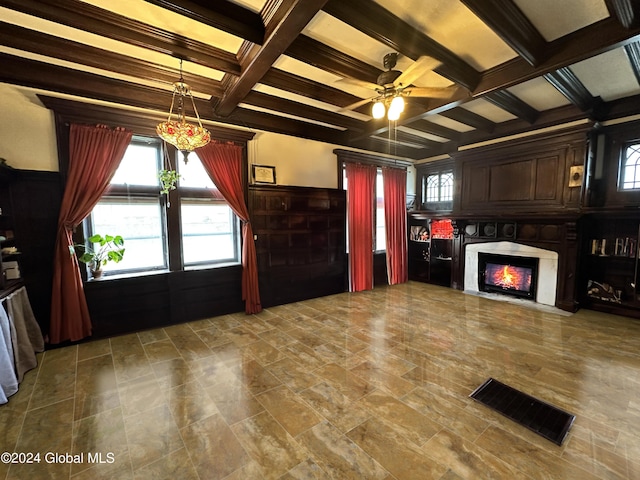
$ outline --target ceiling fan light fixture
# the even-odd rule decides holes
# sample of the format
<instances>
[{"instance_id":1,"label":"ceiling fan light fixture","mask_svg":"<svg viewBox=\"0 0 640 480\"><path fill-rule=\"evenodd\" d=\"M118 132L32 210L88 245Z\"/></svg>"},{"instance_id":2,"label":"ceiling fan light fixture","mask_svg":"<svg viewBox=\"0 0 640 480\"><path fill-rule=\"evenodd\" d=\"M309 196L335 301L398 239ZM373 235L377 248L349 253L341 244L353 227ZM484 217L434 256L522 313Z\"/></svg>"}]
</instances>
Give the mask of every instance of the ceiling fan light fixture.
<instances>
[{"instance_id":1,"label":"ceiling fan light fixture","mask_svg":"<svg viewBox=\"0 0 640 480\"><path fill-rule=\"evenodd\" d=\"M387 115L389 121L395 121L399 119L401 111L390 109Z\"/></svg>"},{"instance_id":2,"label":"ceiling fan light fixture","mask_svg":"<svg viewBox=\"0 0 640 480\"><path fill-rule=\"evenodd\" d=\"M404 111L405 103L403 98L399 94L392 99L389 109L391 112L391 110L398 111L398 113L402 113Z\"/></svg>"},{"instance_id":3,"label":"ceiling fan light fixture","mask_svg":"<svg viewBox=\"0 0 640 480\"><path fill-rule=\"evenodd\" d=\"M373 118L377 119L381 119L385 116L386 110L384 103L382 101L378 100L373 105L372 110L372 114Z\"/></svg>"}]
</instances>

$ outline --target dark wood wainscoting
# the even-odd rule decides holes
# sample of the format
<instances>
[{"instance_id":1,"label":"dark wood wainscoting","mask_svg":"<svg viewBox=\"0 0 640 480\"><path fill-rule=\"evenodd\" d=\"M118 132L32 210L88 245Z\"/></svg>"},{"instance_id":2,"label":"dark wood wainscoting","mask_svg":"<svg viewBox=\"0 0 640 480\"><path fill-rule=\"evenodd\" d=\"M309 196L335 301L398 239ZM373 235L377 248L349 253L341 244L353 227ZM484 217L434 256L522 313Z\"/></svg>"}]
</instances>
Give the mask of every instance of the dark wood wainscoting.
<instances>
[{"instance_id":1,"label":"dark wood wainscoting","mask_svg":"<svg viewBox=\"0 0 640 480\"><path fill-rule=\"evenodd\" d=\"M346 220L346 195L344 190L319 188L278 186L251 186L249 190L249 209L254 233L257 237L256 244L262 305L267 307L341 292L345 290L346 272L345 238Z\"/></svg>"},{"instance_id":2,"label":"dark wood wainscoting","mask_svg":"<svg viewBox=\"0 0 640 480\"><path fill-rule=\"evenodd\" d=\"M26 287L34 314L44 334L49 332L53 269L53 253L55 248L57 225L62 194L60 175L56 172L24 170L14 170L11 183L5 192L10 194L12 209L11 213L15 230L15 244L21 253L18 260L23 281ZM0 205L5 210L7 205Z\"/></svg>"},{"instance_id":3,"label":"dark wood wainscoting","mask_svg":"<svg viewBox=\"0 0 640 480\"><path fill-rule=\"evenodd\" d=\"M93 338L101 338L236 312L244 311L244 303L241 298L241 265L214 269L172 272L165 272L144 276L113 279L106 278L85 283L85 292L93 326Z\"/></svg>"}]
</instances>

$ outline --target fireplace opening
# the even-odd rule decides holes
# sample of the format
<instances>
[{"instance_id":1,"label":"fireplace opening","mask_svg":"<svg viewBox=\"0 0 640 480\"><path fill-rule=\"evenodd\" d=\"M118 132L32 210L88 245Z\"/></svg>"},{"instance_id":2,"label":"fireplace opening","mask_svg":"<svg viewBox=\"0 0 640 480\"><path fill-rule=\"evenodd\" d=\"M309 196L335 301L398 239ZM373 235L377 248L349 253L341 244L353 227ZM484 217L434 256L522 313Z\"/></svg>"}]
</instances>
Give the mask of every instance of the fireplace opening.
<instances>
[{"instance_id":1,"label":"fireplace opening","mask_svg":"<svg viewBox=\"0 0 640 480\"><path fill-rule=\"evenodd\" d=\"M535 300L539 258L491 254L478 252L478 287L479 291L502 293L520 298Z\"/></svg>"}]
</instances>

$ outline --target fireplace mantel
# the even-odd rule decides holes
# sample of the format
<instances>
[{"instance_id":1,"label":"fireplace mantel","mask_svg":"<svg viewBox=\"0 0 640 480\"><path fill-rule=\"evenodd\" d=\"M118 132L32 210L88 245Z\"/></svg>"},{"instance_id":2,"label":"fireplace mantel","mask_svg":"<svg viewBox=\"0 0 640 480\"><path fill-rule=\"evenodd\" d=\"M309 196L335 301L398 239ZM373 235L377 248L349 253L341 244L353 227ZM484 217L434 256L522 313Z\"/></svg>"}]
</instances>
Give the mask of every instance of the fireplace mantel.
<instances>
[{"instance_id":1,"label":"fireplace mantel","mask_svg":"<svg viewBox=\"0 0 640 480\"><path fill-rule=\"evenodd\" d=\"M462 290L467 288L465 278L466 253L471 246L478 244L488 245L492 243L507 242L520 245L522 249L532 248L549 252L557 257L555 269L554 281L555 299L545 299L543 303L551 302L550 304L566 311L575 311L577 307L577 295L576 288L578 251L577 230L577 215L566 213L562 215L541 216L536 215L510 216L498 216L491 218L472 218L472 216L462 216L453 220L454 230L458 235L456 244L460 250L455 257L459 261L453 265L453 287ZM546 281L539 278L539 284Z\"/></svg>"},{"instance_id":2,"label":"fireplace mantel","mask_svg":"<svg viewBox=\"0 0 640 480\"><path fill-rule=\"evenodd\" d=\"M467 245L465 252L464 285L464 291L475 293L479 292L478 283L478 253L485 253L523 257L539 258L537 289L536 294L536 302L551 306L556 306L558 271L558 253L553 251L506 241L495 242L477 243Z\"/></svg>"}]
</instances>

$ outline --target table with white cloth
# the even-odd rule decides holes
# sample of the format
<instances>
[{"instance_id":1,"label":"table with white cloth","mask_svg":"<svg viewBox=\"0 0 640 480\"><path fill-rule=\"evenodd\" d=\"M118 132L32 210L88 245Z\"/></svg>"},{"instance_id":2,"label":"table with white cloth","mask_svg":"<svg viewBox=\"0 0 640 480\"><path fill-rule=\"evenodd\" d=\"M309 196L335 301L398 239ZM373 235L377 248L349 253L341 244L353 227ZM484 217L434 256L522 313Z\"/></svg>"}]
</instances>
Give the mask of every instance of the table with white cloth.
<instances>
[{"instance_id":1,"label":"table with white cloth","mask_svg":"<svg viewBox=\"0 0 640 480\"><path fill-rule=\"evenodd\" d=\"M0 298L0 404L7 403L10 396L16 393L25 373L37 366L37 360L36 353L44 351L44 340L39 326L32 311L27 292L26 287L22 286Z\"/></svg>"}]
</instances>

